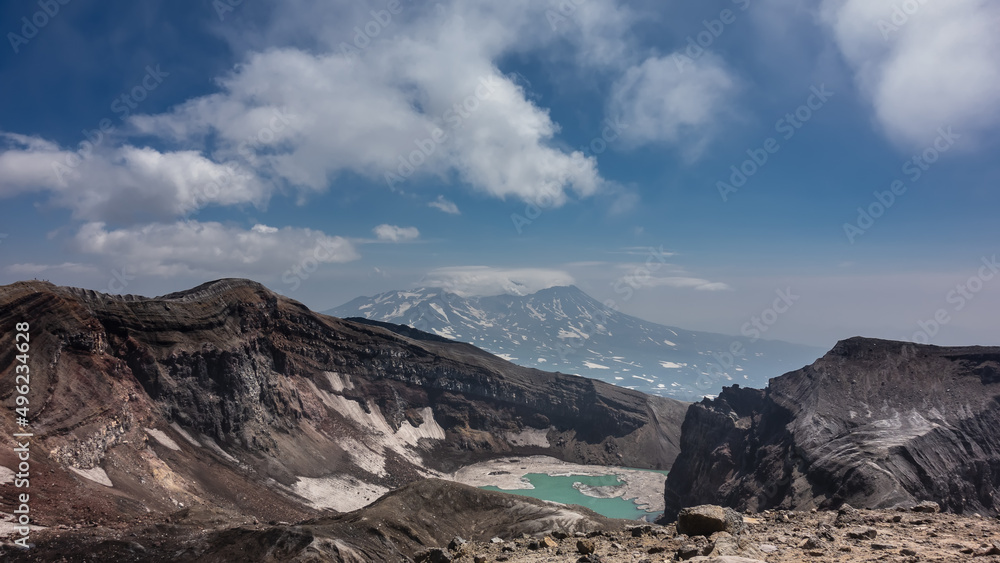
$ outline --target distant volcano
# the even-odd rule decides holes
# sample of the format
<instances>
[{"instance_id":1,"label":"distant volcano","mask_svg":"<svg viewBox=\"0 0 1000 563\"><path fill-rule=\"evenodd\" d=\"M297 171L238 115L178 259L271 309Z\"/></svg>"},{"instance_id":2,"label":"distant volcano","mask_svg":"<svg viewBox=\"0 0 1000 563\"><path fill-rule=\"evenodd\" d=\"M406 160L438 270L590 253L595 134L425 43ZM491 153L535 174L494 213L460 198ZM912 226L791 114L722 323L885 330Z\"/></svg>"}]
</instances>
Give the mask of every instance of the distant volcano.
<instances>
[{"instance_id":1,"label":"distant volcano","mask_svg":"<svg viewBox=\"0 0 1000 563\"><path fill-rule=\"evenodd\" d=\"M779 341L759 340L753 342L747 337L698 332L653 323L610 309L574 286L547 288L527 296L462 297L435 287L386 292L370 297L360 297L324 313L343 318L354 317L406 325L452 339L467 342L522 366L591 377L643 392L685 400L697 400L706 395L717 395L725 384L764 388L769 379L809 364L825 353L822 349ZM735 343L742 353L731 355Z\"/></svg>"}]
</instances>

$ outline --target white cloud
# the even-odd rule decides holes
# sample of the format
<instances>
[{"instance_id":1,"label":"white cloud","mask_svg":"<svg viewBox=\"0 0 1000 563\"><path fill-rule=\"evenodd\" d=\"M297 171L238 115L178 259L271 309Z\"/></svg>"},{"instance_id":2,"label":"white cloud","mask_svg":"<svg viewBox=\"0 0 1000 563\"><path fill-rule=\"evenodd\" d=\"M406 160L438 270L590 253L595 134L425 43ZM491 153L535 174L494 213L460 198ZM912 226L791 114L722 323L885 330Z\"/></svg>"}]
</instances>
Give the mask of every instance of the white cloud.
<instances>
[{"instance_id":1,"label":"white cloud","mask_svg":"<svg viewBox=\"0 0 1000 563\"><path fill-rule=\"evenodd\" d=\"M727 291L732 289L729 285L721 282L715 282L698 277L684 267L664 260L675 254L651 248L637 247L624 248L624 252L631 255L646 255L647 259L640 263L632 262L616 264L616 268L624 273L612 283L617 289L628 285L635 289L654 288L662 287L680 289L694 289L700 291Z\"/></svg>"},{"instance_id":2,"label":"white cloud","mask_svg":"<svg viewBox=\"0 0 1000 563\"><path fill-rule=\"evenodd\" d=\"M352 172L393 186L412 177L434 177L455 173L465 185L490 196L536 200L542 193L552 196L556 205L562 204L571 193L584 198L597 192L603 183L594 158L556 148L554 138L559 129L547 111L529 100L523 88L499 71L495 61L513 50L524 48L523 34L539 26L527 16L508 7L454 5L446 18L435 14L394 24L392 36L381 38L356 55L284 48L255 53L219 82L223 91L189 101L166 114L134 117L132 123L140 132L188 143L200 143L211 133L219 148L213 158L232 158L242 151L261 174L310 190L322 190L341 173ZM283 127L263 149L245 141L275 125ZM276 110L288 123L273 121Z\"/></svg>"},{"instance_id":3,"label":"white cloud","mask_svg":"<svg viewBox=\"0 0 1000 563\"><path fill-rule=\"evenodd\" d=\"M625 278L625 282L637 289L642 288L668 287L673 288L690 288L702 291L718 291L731 290L732 288L725 283L717 282L712 282L701 278L680 276L658 277L647 275L638 275Z\"/></svg>"},{"instance_id":4,"label":"white cloud","mask_svg":"<svg viewBox=\"0 0 1000 563\"><path fill-rule=\"evenodd\" d=\"M507 269L483 266L469 266L465 267L451 267L435 269L428 273L420 283L421 286L438 287L461 296L482 296L506 294L515 295L527 295L549 287L573 285L575 281L571 275L561 270L536 268Z\"/></svg>"},{"instance_id":5,"label":"white cloud","mask_svg":"<svg viewBox=\"0 0 1000 563\"><path fill-rule=\"evenodd\" d=\"M413 240L418 238L420 234L418 229L414 227L401 227L385 224L380 224L372 230L380 241L397 242L408 241Z\"/></svg>"},{"instance_id":6,"label":"white cloud","mask_svg":"<svg viewBox=\"0 0 1000 563\"><path fill-rule=\"evenodd\" d=\"M340 263L357 259L358 255L350 242L342 237L330 236L316 230L286 227L279 229L262 225L246 230L213 222L181 221L169 224L156 223L138 227L109 230L104 223L97 222L84 224L75 236L74 243L78 251L123 264L136 274L171 277L180 275L217 276L223 277L276 275L294 265L312 261L319 263Z\"/></svg>"},{"instance_id":7,"label":"white cloud","mask_svg":"<svg viewBox=\"0 0 1000 563\"><path fill-rule=\"evenodd\" d=\"M245 168L217 164L194 151L161 152L148 148L140 148L129 145L73 152L40 138L0 132L0 138L6 149L0 152L0 197L9 197L20 193L36 191L50 194L54 203L72 209L75 218L96 221L132 221L144 218L168 219L187 214L207 205L264 204L269 196L269 188Z\"/></svg>"},{"instance_id":8,"label":"white cloud","mask_svg":"<svg viewBox=\"0 0 1000 563\"><path fill-rule=\"evenodd\" d=\"M320 6L306 1L277 6L265 30L253 30L254 44L243 62L217 80L219 91L189 100L160 115L133 115L122 129L57 179L51 164L73 158L73 151L42 139L5 135L7 147L0 146L0 198L28 191L49 192L54 203L72 209L76 219L117 223L176 219L209 205L265 204L275 192L292 189L307 193L326 190L342 173L355 173L386 184L386 173L410 170L402 161L417 159L411 178L456 178L462 185L490 196L561 205L571 198L592 196L605 186L594 157L559 147L557 122L515 80L500 73L496 62L519 52L547 52L557 44L570 44L579 64L622 66L630 51L629 27L635 18L614 0L591 0L575 8L566 29L554 32L543 15L551 6L523 0L500 3L443 2L441 9L407 4L362 51L351 55L341 50L372 17L370 11L343 0ZM128 144L135 134L178 149L167 151ZM431 142L436 128L447 136ZM226 181L220 190L211 186L220 179ZM293 49L282 44L311 45ZM223 163L239 163L229 171Z\"/></svg>"},{"instance_id":9,"label":"white cloud","mask_svg":"<svg viewBox=\"0 0 1000 563\"><path fill-rule=\"evenodd\" d=\"M894 0L824 0L822 7L823 19L830 28L841 52L854 71L856 82L872 103L876 119L891 139L910 146L924 146L933 139L938 128L952 126L958 134L982 132L1000 126L1000 34L996 31L1000 18L1000 4L990 0L913 0L909 2Z\"/></svg>"},{"instance_id":10,"label":"white cloud","mask_svg":"<svg viewBox=\"0 0 1000 563\"><path fill-rule=\"evenodd\" d=\"M714 135L721 121L728 116L731 99L738 89L737 81L720 57L707 53L696 59L691 59L680 53L669 56L649 58L637 66L632 66L613 87L608 110L611 116L621 120L627 127L622 134L625 142L634 146L661 143L677 145L687 157L697 157Z\"/></svg>"},{"instance_id":11,"label":"white cloud","mask_svg":"<svg viewBox=\"0 0 1000 563\"><path fill-rule=\"evenodd\" d=\"M460 211L456 204L444 198L444 195L439 195L437 199L427 204L431 207L436 208L447 214L452 214L456 215L460 214Z\"/></svg>"}]
</instances>

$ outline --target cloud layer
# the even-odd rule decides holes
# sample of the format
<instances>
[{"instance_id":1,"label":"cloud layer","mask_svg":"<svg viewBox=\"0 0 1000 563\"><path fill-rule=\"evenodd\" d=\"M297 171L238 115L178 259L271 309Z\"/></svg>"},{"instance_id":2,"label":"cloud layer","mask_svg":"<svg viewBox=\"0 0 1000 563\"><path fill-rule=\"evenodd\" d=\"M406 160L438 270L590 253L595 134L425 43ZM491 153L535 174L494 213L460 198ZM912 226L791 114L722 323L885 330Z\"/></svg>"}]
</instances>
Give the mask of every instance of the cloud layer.
<instances>
[{"instance_id":1,"label":"cloud layer","mask_svg":"<svg viewBox=\"0 0 1000 563\"><path fill-rule=\"evenodd\" d=\"M414 227L401 227L385 224L381 224L374 228L373 231L379 241L394 242L399 242L413 240L417 239L420 234L418 229Z\"/></svg>"},{"instance_id":2,"label":"cloud layer","mask_svg":"<svg viewBox=\"0 0 1000 563\"><path fill-rule=\"evenodd\" d=\"M134 274L169 277L191 275L204 277L241 275L249 277L272 276L299 264L312 262L318 264L347 262L359 258L351 242L341 237L329 236L314 230L285 227L280 229L259 224L248 230L227 226L213 222L181 221L173 223L156 223L134 228L109 229L104 223L95 222L82 225L73 242L80 253L123 264Z\"/></svg>"},{"instance_id":3,"label":"cloud layer","mask_svg":"<svg viewBox=\"0 0 1000 563\"><path fill-rule=\"evenodd\" d=\"M461 296L488 296L505 294L523 296L551 287L573 285L575 281L571 275L561 270L538 268L527 268L511 269L482 266L468 266L433 269L419 284L428 287L438 287Z\"/></svg>"},{"instance_id":4,"label":"cloud layer","mask_svg":"<svg viewBox=\"0 0 1000 563\"><path fill-rule=\"evenodd\" d=\"M632 145L659 144L679 145L682 151L690 157L696 157L715 134L717 126L729 112L728 108L738 88L737 81L720 57L708 53L694 60L681 53L676 53L671 56L652 57L629 69L614 86L611 94L609 113L629 126L623 135L626 142Z\"/></svg>"},{"instance_id":5,"label":"cloud layer","mask_svg":"<svg viewBox=\"0 0 1000 563\"><path fill-rule=\"evenodd\" d=\"M1000 125L1000 66L996 63L1000 55L1000 4L989 0L911 0L904 2L893 0L824 0L822 7L823 19L831 30L837 45L854 72L858 85L871 102L877 120L888 136L898 142L919 147L931 142L938 128L952 126L959 134L982 132Z\"/></svg>"}]
</instances>

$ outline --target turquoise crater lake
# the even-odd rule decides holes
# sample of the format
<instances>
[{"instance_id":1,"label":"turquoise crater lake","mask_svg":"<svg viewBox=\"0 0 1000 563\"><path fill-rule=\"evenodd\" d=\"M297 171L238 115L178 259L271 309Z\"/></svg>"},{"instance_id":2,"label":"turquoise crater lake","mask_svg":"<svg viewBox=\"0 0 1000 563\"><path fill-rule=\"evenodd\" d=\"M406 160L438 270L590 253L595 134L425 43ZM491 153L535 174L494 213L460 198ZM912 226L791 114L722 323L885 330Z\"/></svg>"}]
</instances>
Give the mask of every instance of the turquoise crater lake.
<instances>
[{"instance_id":1,"label":"turquoise crater lake","mask_svg":"<svg viewBox=\"0 0 1000 563\"><path fill-rule=\"evenodd\" d=\"M592 476L580 475L550 475L538 473L529 473L522 477L535 488L509 490L491 486L483 486L482 489L497 491L567 504L574 504L586 507L601 515L611 518L637 520L644 517L651 522L663 512L648 512L639 508L633 500L619 497L609 498L600 498L585 494L578 489L583 488L612 488L625 486L625 482L615 475ZM666 474L666 470L656 472Z\"/></svg>"}]
</instances>

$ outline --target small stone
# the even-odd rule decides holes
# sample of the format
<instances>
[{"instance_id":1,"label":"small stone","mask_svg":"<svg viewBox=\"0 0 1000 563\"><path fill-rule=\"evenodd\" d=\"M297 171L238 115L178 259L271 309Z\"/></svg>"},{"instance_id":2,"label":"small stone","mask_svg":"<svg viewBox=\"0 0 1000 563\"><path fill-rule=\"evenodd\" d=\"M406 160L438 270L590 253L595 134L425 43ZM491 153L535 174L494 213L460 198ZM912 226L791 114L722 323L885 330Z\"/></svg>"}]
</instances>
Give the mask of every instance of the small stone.
<instances>
[{"instance_id":1,"label":"small stone","mask_svg":"<svg viewBox=\"0 0 1000 563\"><path fill-rule=\"evenodd\" d=\"M546 536L541 540L543 547L554 548L558 546L558 544L552 537Z\"/></svg>"},{"instance_id":2,"label":"small stone","mask_svg":"<svg viewBox=\"0 0 1000 563\"><path fill-rule=\"evenodd\" d=\"M485 556L479 555L475 555L473 561L474 559L474 563L486 563L487 559Z\"/></svg>"},{"instance_id":3,"label":"small stone","mask_svg":"<svg viewBox=\"0 0 1000 563\"><path fill-rule=\"evenodd\" d=\"M901 555L908 556L915 556L918 554L915 550L907 548L904 548L900 550Z\"/></svg>"},{"instance_id":4,"label":"small stone","mask_svg":"<svg viewBox=\"0 0 1000 563\"><path fill-rule=\"evenodd\" d=\"M885 543L873 543L869 546L875 550L891 550L896 549L896 546L891 544Z\"/></svg>"},{"instance_id":5,"label":"small stone","mask_svg":"<svg viewBox=\"0 0 1000 563\"><path fill-rule=\"evenodd\" d=\"M495 544L505 543L504 542L504 540L498 537L493 537L490 539L490 543Z\"/></svg>"},{"instance_id":6,"label":"small stone","mask_svg":"<svg viewBox=\"0 0 1000 563\"><path fill-rule=\"evenodd\" d=\"M589 539L580 539L577 543L577 549L580 554L586 555L594 553L596 549L595 542Z\"/></svg>"},{"instance_id":7,"label":"small stone","mask_svg":"<svg viewBox=\"0 0 1000 563\"><path fill-rule=\"evenodd\" d=\"M644 535L649 535L652 531L652 527L648 525L644 526L640 526L632 527L629 531L632 537L641 537Z\"/></svg>"},{"instance_id":8,"label":"small stone","mask_svg":"<svg viewBox=\"0 0 1000 563\"><path fill-rule=\"evenodd\" d=\"M685 544L678 549L676 553L677 557L681 560L688 560L700 555L702 555L702 549L694 544Z\"/></svg>"},{"instance_id":9,"label":"small stone","mask_svg":"<svg viewBox=\"0 0 1000 563\"><path fill-rule=\"evenodd\" d=\"M774 545L770 544L760 544L759 547L760 551L764 553L774 553L778 551L778 547Z\"/></svg>"},{"instance_id":10,"label":"small stone","mask_svg":"<svg viewBox=\"0 0 1000 563\"><path fill-rule=\"evenodd\" d=\"M812 537L807 537L800 542L797 546L800 549L809 550L816 549L820 547L820 545L817 539Z\"/></svg>"},{"instance_id":11,"label":"small stone","mask_svg":"<svg viewBox=\"0 0 1000 563\"><path fill-rule=\"evenodd\" d=\"M861 540L866 539L870 540L877 538L877 532L874 528L868 527L862 527L853 529L847 532L847 537L853 539Z\"/></svg>"},{"instance_id":12,"label":"small stone","mask_svg":"<svg viewBox=\"0 0 1000 563\"><path fill-rule=\"evenodd\" d=\"M448 545L448 549L452 551L456 551L468 542L466 540L458 536L455 536Z\"/></svg>"},{"instance_id":13,"label":"small stone","mask_svg":"<svg viewBox=\"0 0 1000 563\"><path fill-rule=\"evenodd\" d=\"M940 511L940 505L933 501L923 501L912 508L912 512L931 513L936 513Z\"/></svg>"},{"instance_id":14,"label":"small stone","mask_svg":"<svg viewBox=\"0 0 1000 563\"><path fill-rule=\"evenodd\" d=\"M416 563L449 563L452 561L452 557L446 550L439 548L432 548L419 552L413 556Z\"/></svg>"}]
</instances>

